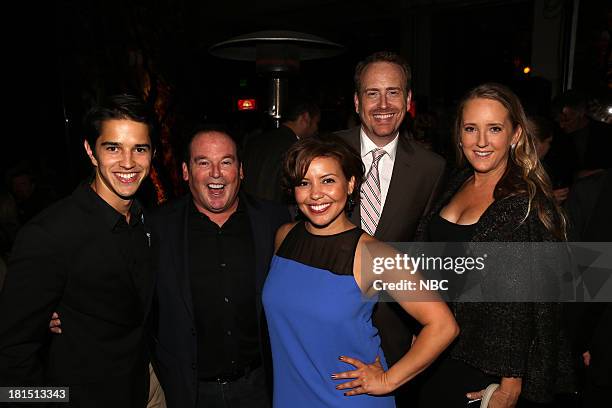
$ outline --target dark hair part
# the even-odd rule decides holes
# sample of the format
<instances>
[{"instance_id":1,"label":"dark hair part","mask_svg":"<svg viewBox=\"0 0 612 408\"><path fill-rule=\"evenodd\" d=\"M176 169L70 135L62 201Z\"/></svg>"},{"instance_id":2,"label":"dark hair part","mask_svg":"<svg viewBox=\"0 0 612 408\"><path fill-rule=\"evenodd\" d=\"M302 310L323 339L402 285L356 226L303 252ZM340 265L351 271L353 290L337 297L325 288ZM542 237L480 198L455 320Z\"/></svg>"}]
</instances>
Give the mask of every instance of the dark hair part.
<instances>
[{"instance_id":1,"label":"dark hair part","mask_svg":"<svg viewBox=\"0 0 612 408\"><path fill-rule=\"evenodd\" d=\"M290 100L288 104L284 114L283 121L296 121L299 117L301 115L305 113L309 114L310 118L313 118L317 116L320 116L321 112L319 106L311 100L299 98L300 99L296 99Z\"/></svg>"},{"instance_id":2,"label":"dark hair part","mask_svg":"<svg viewBox=\"0 0 612 408\"><path fill-rule=\"evenodd\" d=\"M241 163L242 152L241 152L239 143L238 143L228 127L222 124L210 123L200 123L191 127L184 140L183 159L183 163L189 164L191 156L191 145L196 136L202 134L215 132L224 134L234 143L236 152L236 160Z\"/></svg>"},{"instance_id":3,"label":"dark hair part","mask_svg":"<svg viewBox=\"0 0 612 408\"><path fill-rule=\"evenodd\" d=\"M399 55L389 51L381 51L370 55L358 63L355 69L354 78L355 91L358 95L361 91L361 79L364 72L369 65L378 62L385 62L398 65L402 71L405 79L404 89L405 88L406 95L411 87L411 69L407 62Z\"/></svg>"},{"instance_id":4,"label":"dark hair part","mask_svg":"<svg viewBox=\"0 0 612 408\"><path fill-rule=\"evenodd\" d=\"M494 191L494 200L501 200L508 197L526 194L529 201L527 212L524 217L525 221L533 208L535 209L540 220L547 229L556 237L560 239L566 239L566 222L563 212L555 200L549 178L538 158L534 142L534 137L523 108L517 95L505 86L495 83L485 83L469 91L463 98L458 106L454 129L455 144L457 151L458 163L462 166L466 161L463 152L459 146L463 127L463 111L467 103L474 99L490 99L498 102L507 110L514 132L518 127L521 131L515 146L510 150L509 159L504 173L498 182Z\"/></svg>"},{"instance_id":5,"label":"dark hair part","mask_svg":"<svg viewBox=\"0 0 612 408\"><path fill-rule=\"evenodd\" d=\"M311 163L315 158L322 157L330 157L336 159L340 165L345 178L349 181L353 176L355 180L353 193L348 197L352 199L347 201L347 211L352 211L352 205L357 202L361 184L363 180L365 171L360 155L349 145L337 136L332 134L328 134L301 139L297 142L287 151L283 164L283 175L282 179L283 187L291 202L294 202L294 189L303 179Z\"/></svg>"},{"instance_id":6,"label":"dark hair part","mask_svg":"<svg viewBox=\"0 0 612 408\"><path fill-rule=\"evenodd\" d=\"M148 127L149 135L153 151L157 146L157 131L154 116L148 105L140 98L136 96L128 94L111 95L91 108L85 116L84 123L84 131L85 139L94 151L96 142L102 132L103 122L111 120L129 120L144 124Z\"/></svg>"}]
</instances>

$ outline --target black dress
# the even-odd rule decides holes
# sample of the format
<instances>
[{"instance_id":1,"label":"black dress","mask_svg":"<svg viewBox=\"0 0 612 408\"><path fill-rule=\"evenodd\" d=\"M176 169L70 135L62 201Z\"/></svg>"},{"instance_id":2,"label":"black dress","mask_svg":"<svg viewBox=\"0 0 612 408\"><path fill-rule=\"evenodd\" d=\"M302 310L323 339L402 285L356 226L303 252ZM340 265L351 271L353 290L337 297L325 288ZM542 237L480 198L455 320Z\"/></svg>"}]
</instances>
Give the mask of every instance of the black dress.
<instances>
[{"instance_id":1,"label":"black dress","mask_svg":"<svg viewBox=\"0 0 612 408\"><path fill-rule=\"evenodd\" d=\"M481 390L491 383L499 381L499 377L489 375L462 361L452 358L446 351L422 376L420 380L423 384L420 393L418 406L422 408L449 407L449 408L466 407L469 400L465 397L465 393ZM436 214L432 218L427 233L428 240L434 242L469 242L473 237L477 224L463 225L453 223Z\"/></svg>"}]
</instances>

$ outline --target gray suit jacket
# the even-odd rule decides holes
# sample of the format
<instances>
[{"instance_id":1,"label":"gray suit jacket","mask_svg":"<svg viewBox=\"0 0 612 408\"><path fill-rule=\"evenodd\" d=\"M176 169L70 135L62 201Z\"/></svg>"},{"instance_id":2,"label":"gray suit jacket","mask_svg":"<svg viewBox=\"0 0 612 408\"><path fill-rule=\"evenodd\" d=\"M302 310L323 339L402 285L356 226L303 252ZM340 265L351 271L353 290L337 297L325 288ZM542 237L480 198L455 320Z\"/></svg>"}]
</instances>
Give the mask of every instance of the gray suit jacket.
<instances>
[{"instance_id":1,"label":"gray suit jacket","mask_svg":"<svg viewBox=\"0 0 612 408\"><path fill-rule=\"evenodd\" d=\"M445 164L444 159L438 155L422 147L417 143L409 139L407 135L400 133L391 181L379 223L375 235L378 240L390 242L408 241L412 240L421 217L428 212L442 186ZM360 153L360 126L336 133L351 146ZM361 226L359 204L357 202L350 220L358 226Z\"/></svg>"}]
</instances>

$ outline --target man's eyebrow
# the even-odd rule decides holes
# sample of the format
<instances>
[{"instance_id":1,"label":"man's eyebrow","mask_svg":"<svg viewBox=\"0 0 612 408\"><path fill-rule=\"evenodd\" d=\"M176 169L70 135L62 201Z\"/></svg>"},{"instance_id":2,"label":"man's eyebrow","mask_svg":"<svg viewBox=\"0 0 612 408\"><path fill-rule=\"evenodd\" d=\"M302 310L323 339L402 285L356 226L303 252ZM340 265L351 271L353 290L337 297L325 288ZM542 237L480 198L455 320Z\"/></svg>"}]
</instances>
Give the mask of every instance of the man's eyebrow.
<instances>
[{"instance_id":1,"label":"man's eyebrow","mask_svg":"<svg viewBox=\"0 0 612 408\"><path fill-rule=\"evenodd\" d=\"M403 88L401 87L388 87L384 88L372 87L371 87L364 88L364 91L370 91L372 90L377 91L381 89L388 90L400 90Z\"/></svg>"},{"instance_id":2,"label":"man's eyebrow","mask_svg":"<svg viewBox=\"0 0 612 408\"><path fill-rule=\"evenodd\" d=\"M122 143L116 142L106 141L108 142L103 142L102 141L101 146L109 146L118 147L123 146ZM147 143L143 143L145 144L135 144L134 147L139 148L151 148L151 145Z\"/></svg>"},{"instance_id":3,"label":"man's eyebrow","mask_svg":"<svg viewBox=\"0 0 612 408\"><path fill-rule=\"evenodd\" d=\"M230 159L235 160L236 158L236 156L232 154L228 154L228 155L222 157L221 160ZM193 156L193 160L209 159L207 156L203 155Z\"/></svg>"}]
</instances>

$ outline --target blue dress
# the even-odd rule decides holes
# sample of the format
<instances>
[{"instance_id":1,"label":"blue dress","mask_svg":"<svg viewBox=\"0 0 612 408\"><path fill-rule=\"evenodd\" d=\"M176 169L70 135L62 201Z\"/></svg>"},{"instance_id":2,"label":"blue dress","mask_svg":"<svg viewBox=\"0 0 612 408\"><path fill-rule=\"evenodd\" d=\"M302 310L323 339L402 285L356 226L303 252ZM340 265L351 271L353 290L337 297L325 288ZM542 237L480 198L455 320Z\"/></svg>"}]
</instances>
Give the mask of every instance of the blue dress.
<instances>
[{"instance_id":1,"label":"blue dress","mask_svg":"<svg viewBox=\"0 0 612 408\"><path fill-rule=\"evenodd\" d=\"M303 223L298 223L289 233L274 257L263 291L263 300L270 336L274 367L274 387L273 406L277 408L350 407L395 407L394 398L362 395L348 397L343 395L347 390L337 390L334 386L350 380L332 380L331 374L355 369L352 365L340 361L338 357L342 355L356 358L366 363L372 363L380 355L383 368L387 369L377 330L373 327L371 318L376 299L368 299L363 296L352 273L355 250L363 231L357 228L329 236L320 236L309 233Z\"/></svg>"}]
</instances>

